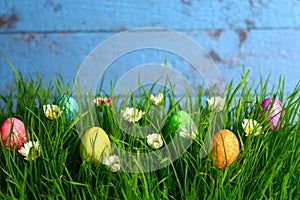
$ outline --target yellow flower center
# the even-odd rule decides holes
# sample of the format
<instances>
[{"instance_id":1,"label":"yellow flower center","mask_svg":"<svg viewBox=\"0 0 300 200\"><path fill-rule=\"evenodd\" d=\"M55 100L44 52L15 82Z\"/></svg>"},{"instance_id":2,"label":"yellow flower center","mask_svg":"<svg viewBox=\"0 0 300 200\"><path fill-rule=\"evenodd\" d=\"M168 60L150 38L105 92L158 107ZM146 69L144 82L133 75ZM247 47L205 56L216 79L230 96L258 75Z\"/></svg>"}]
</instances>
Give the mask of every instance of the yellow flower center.
<instances>
[{"instance_id":1,"label":"yellow flower center","mask_svg":"<svg viewBox=\"0 0 300 200\"><path fill-rule=\"evenodd\" d=\"M32 147L30 149L29 156L28 157L32 159L34 159L40 156L39 151L35 149Z\"/></svg>"},{"instance_id":2,"label":"yellow flower center","mask_svg":"<svg viewBox=\"0 0 300 200\"><path fill-rule=\"evenodd\" d=\"M250 127L246 127L245 131L247 134L251 134L254 130L254 129Z\"/></svg>"},{"instance_id":3,"label":"yellow flower center","mask_svg":"<svg viewBox=\"0 0 300 200\"><path fill-rule=\"evenodd\" d=\"M48 113L48 117L52 119L56 119L58 116L58 112L52 111Z\"/></svg>"}]
</instances>

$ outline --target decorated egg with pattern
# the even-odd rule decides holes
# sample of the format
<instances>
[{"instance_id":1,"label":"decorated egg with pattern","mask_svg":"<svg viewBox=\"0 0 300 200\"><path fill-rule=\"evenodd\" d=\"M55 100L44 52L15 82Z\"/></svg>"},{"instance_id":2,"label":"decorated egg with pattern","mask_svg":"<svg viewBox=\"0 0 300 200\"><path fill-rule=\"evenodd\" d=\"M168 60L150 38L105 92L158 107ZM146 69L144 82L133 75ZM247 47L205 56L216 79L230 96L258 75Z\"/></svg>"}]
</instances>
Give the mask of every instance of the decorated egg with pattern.
<instances>
[{"instance_id":1,"label":"decorated egg with pattern","mask_svg":"<svg viewBox=\"0 0 300 200\"><path fill-rule=\"evenodd\" d=\"M222 130L216 133L214 140L214 145L212 151L212 155L213 163L218 166L219 169L225 169L226 167L234 162L238 156L240 151L240 146L239 141L235 134L232 131L225 129Z\"/></svg>"},{"instance_id":2,"label":"decorated egg with pattern","mask_svg":"<svg viewBox=\"0 0 300 200\"><path fill-rule=\"evenodd\" d=\"M55 99L54 104L59 105L60 108L62 112L62 114L65 118L66 121L69 122L73 121L75 119L76 113L80 112L79 111L79 107L77 102L72 96L64 94L65 95L59 96L59 97Z\"/></svg>"},{"instance_id":3,"label":"decorated egg with pattern","mask_svg":"<svg viewBox=\"0 0 300 200\"><path fill-rule=\"evenodd\" d=\"M283 124L280 124L280 119L282 115L282 113L284 114L282 102L280 100L272 98L268 98L264 100L261 105L262 105L262 109L265 111L265 115L268 119L268 121L271 126L270 130L275 130L273 129L279 130L282 125L283 127Z\"/></svg>"},{"instance_id":4,"label":"decorated egg with pattern","mask_svg":"<svg viewBox=\"0 0 300 200\"><path fill-rule=\"evenodd\" d=\"M9 118L4 121L0 128L1 137L2 141L5 146L11 148L9 149L14 149L15 145L17 149L17 150L21 148L27 140L27 137L30 138L30 134L28 133L26 134L25 126L24 125L22 121L14 117L10 118Z\"/></svg>"}]
</instances>

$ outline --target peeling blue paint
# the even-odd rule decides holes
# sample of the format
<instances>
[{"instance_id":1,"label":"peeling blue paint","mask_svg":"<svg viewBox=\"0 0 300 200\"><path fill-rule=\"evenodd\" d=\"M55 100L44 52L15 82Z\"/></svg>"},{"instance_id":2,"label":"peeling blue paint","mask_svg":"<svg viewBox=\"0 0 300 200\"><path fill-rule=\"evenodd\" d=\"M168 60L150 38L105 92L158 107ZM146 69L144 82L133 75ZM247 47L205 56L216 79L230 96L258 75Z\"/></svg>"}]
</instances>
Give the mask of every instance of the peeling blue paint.
<instances>
[{"instance_id":1,"label":"peeling blue paint","mask_svg":"<svg viewBox=\"0 0 300 200\"><path fill-rule=\"evenodd\" d=\"M285 76L287 81L287 93L291 92L299 80L300 68L300 14L300 2L295 0L271 1L266 0L262 1L249 0L240 2L231 0L217 1L196 1L192 0L176 1L169 0L163 1L137 1L131 0L125 1L121 0L111 1L88 1L54 0L24 1L10 0L12 1L0 1L0 50L8 56L17 69L25 75L39 71L48 82L59 73L67 81L71 81L76 76L76 71L88 53L98 44L114 34L124 30L143 27L164 27L177 30L186 34L203 46L216 62L225 80L240 80L241 70L242 65L251 70L250 79L257 79L260 67L263 75L272 71L270 83L276 85L280 74ZM121 66L116 70L111 65L111 72L107 74L109 80L119 76L131 67L142 63L151 62L165 63L166 54L159 52L148 52L144 51L121 58L113 64ZM0 89L0 94L7 94L8 88L13 84L13 75L6 61L0 56L0 85L5 86ZM181 58L169 56L170 65L181 69L183 74L192 82L201 78L193 76L193 70Z\"/></svg>"}]
</instances>

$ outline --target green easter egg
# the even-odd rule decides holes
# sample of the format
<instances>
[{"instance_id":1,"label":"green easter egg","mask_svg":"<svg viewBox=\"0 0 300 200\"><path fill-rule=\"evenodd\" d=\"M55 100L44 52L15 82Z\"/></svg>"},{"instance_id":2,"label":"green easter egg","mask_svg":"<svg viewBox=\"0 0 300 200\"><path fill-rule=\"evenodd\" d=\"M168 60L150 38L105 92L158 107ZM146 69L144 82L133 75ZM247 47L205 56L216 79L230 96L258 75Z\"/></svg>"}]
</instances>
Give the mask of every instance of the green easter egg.
<instances>
[{"instance_id":1,"label":"green easter egg","mask_svg":"<svg viewBox=\"0 0 300 200\"><path fill-rule=\"evenodd\" d=\"M105 158L109 156L111 151L111 147L109 138L105 131L102 128L98 127L92 127L86 131L84 135L81 139L80 150L80 155L83 161L86 161L94 163L96 165Z\"/></svg>"},{"instance_id":2,"label":"green easter egg","mask_svg":"<svg viewBox=\"0 0 300 200\"><path fill-rule=\"evenodd\" d=\"M188 144L190 142L194 139L195 139L198 133L197 127L196 126L193 120L189 114L187 112L183 111L178 111L169 119L162 130L164 136L167 143L171 142L175 137L176 139L184 145Z\"/></svg>"}]
</instances>

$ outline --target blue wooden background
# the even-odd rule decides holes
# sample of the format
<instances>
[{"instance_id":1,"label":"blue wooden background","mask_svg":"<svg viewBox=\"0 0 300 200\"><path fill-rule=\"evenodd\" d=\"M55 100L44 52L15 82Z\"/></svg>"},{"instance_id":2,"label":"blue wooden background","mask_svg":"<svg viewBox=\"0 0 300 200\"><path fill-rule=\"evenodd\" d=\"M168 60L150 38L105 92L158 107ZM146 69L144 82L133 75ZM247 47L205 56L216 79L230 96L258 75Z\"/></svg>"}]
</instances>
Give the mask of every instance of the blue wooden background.
<instances>
[{"instance_id":1,"label":"blue wooden background","mask_svg":"<svg viewBox=\"0 0 300 200\"><path fill-rule=\"evenodd\" d=\"M70 81L75 77L78 67L91 50L98 44L113 35L121 31L144 27L160 27L177 30L189 36L203 46L216 63L225 81L233 79L240 80L241 70L242 65L251 70L249 81L257 79L260 72L265 76L272 71L270 85L276 85L280 75L285 76L287 88L286 92L290 93L299 80L300 64L300 1L296 0L251 0L247 1L225 0L113 0L88 1L82 0L38 0L34 1L8 0L0 0L0 49L24 76L39 71L48 82L59 73L66 81ZM0 61L0 93L6 95L13 82L13 73L6 61L1 56ZM123 65L125 70L137 64L136 61L151 62L151 58L157 57L155 61L164 62L165 57L159 57L160 53L151 55L136 54L118 62L119 68ZM112 78L118 70L113 71L107 77ZM180 62L170 60L173 65L180 65ZM185 69L184 73L189 74L189 70Z\"/></svg>"}]
</instances>

